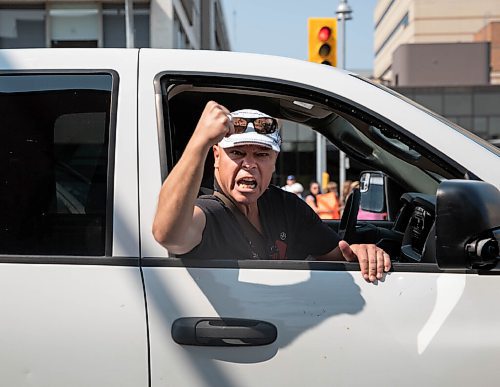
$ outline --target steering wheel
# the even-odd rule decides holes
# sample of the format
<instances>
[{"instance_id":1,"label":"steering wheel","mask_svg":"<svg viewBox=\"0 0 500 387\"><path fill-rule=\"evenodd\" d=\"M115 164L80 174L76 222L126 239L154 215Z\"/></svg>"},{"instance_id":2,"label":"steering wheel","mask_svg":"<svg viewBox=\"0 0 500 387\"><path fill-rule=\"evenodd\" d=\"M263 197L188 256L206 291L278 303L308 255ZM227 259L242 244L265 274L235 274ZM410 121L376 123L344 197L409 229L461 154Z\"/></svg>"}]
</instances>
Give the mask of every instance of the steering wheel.
<instances>
[{"instance_id":1,"label":"steering wheel","mask_svg":"<svg viewBox=\"0 0 500 387\"><path fill-rule=\"evenodd\" d=\"M348 243L352 243L353 238L356 232L357 217L359 209L361 194L359 188L355 188L348 197L346 202L342 216L340 221L339 230L339 234L340 238L344 240Z\"/></svg>"}]
</instances>

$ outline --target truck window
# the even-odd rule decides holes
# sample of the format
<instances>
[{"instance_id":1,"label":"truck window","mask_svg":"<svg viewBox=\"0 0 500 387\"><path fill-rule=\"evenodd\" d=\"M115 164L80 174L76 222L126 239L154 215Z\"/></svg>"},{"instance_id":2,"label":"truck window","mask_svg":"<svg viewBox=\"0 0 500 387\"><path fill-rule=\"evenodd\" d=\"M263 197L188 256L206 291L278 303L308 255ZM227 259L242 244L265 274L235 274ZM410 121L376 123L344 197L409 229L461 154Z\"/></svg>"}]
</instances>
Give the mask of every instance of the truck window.
<instances>
[{"instance_id":1,"label":"truck window","mask_svg":"<svg viewBox=\"0 0 500 387\"><path fill-rule=\"evenodd\" d=\"M11 73L0 75L0 193L0 254L47 255L83 255L97 256L106 255L107 194L109 185L108 168L112 83L112 74L27 74Z\"/></svg>"}]
</instances>

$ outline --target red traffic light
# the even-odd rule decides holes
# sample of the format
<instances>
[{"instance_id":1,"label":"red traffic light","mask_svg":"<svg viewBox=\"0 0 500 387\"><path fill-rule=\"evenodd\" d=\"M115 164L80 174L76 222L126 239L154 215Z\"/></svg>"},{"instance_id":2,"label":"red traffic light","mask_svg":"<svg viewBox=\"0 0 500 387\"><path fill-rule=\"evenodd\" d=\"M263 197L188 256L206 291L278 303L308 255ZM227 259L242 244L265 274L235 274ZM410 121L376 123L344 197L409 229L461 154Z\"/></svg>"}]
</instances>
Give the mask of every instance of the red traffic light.
<instances>
[{"instance_id":1,"label":"red traffic light","mask_svg":"<svg viewBox=\"0 0 500 387\"><path fill-rule=\"evenodd\" d=\"M319 40L324 42L328 40L330 37L332 32L330 27L324 26L319 30L318 36Z\"/></svg>"},{"instance_id":2,"label":"red traffic light","mask_svg":"<svg viewBox=\"0 0 500 387\"><path fill-rule=\"evenodd\" d=\"M308 54L309 61L336 67L336 51L337 29L337 18L308 18Z\"/></svg>"}]
</instances>

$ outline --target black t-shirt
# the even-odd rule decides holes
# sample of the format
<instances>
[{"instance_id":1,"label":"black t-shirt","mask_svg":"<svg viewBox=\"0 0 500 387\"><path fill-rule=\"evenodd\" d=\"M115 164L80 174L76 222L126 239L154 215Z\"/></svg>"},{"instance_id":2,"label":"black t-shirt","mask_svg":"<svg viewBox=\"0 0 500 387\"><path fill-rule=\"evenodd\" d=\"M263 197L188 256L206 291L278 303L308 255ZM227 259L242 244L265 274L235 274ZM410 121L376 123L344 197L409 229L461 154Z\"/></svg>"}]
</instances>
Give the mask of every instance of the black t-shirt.
<instances>
[{"instance_id":1,"label":"black t-shirt","mask_svg":"<svg viewBox=\"0 0 500 387\"><path fill-rule=\"evenodd\" d=\"M340 239L336 233L324 223L309 206L295 194L287 192L271 185L258 200L259 214L264 236L269 254L267 259L276 259L301 260L306 259L309 255L316 256L326 254L337 246ZM211 195L197 198L196 205L202 209L206 216L206 224L200 244L188 253L178 256L184 258L213 259L253 259L253 253L250 244L236 218L230 210L216 197Z\"/></svg>"}]
</instances>

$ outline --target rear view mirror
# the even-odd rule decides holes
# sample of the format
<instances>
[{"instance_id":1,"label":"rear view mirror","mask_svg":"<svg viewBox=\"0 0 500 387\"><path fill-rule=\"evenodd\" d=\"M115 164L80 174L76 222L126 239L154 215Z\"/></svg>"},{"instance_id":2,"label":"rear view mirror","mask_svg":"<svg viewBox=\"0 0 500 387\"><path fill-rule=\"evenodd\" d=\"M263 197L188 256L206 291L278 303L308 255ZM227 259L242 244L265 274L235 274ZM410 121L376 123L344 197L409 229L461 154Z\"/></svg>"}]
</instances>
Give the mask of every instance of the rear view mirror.
<instances>
[{"instance_id":1,"label":"rear view mirror","mask_svg":"<svg viewBox=\"0 0 500 387\"><path fill-rule=\"evenodd\" d=\"M385 182L385 177L383 173L378 171L368 171L362 173L360 177L360 192L361 194L359 219L381 220L386 219L387 213L386 205Z\"/></svg>"}]
</instances>

